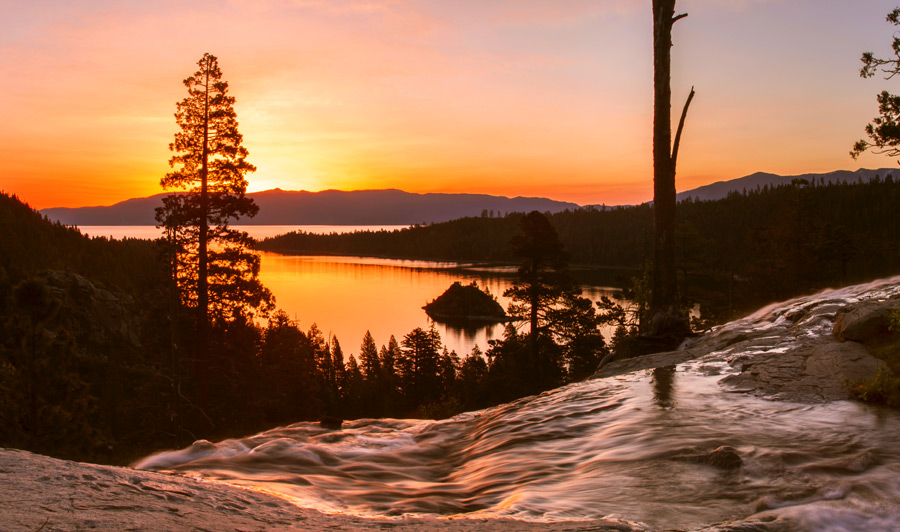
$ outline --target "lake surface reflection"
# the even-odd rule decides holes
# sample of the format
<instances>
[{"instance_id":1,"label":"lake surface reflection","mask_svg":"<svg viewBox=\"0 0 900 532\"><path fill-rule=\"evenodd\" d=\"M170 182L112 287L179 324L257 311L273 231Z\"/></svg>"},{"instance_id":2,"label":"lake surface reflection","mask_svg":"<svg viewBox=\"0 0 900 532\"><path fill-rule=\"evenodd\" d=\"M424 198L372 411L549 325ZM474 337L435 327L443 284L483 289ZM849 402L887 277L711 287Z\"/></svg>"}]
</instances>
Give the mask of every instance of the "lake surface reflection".
<instances>
[{"instance_id":1,"label":"lake surface reflection","mask_svg":"<svg viewBox=\"0 0 900 532\"><path fill-rule=\"evenodd\" d=\"M370 331L379 347L387 344L392 334L398 340L417 327L428 328L432 323L421 307L438 297L455 281L468 285L473 281L496 297L505 309L510 301L502 296L515 277L516 267L494 267L425 261L399 260L358 257L291 256L272 253L261 253L261 281L276 296L276 306L283 310L306 331L314 322L326 336L337 336L346 355L358 355L365 331ZM462 329L435 323L445 346L463 357L476 345L485 352L489 340L502 338L504 324ZM340 233L361 230L395 230L405 226L234 226L257 239L298 230L314 233ZM80 226L82 234L119 239L128 237L152 239L160 236L160 230L152 226ZM603 285L610 275L594 275L589 271L579 271L577 276L586 296L596 301L603 295L613 296L615 290ZM608 340L612 331L603 331Z\"/></svg>"},{"instance_id":2,"label":"lake surface reflection","mask_svg":"<svg viewBox=\"0 0 900 532\"><path fill-rule=\"evenodd\" d=\"M465 269L454 263L445 263L353 257L289 256L272 253L261 253L261 281L275 294L278 307L286 311L305 331L313 322L327 335L337 336L345 353L357 354L365 332L370 330L378 346L387 344L392 334L401 342L403 336L417 327L427 328L432 324L421 307L439 296L455 281L468 284L474 281L495 296L505 308L509 300L501 296L515 273L501 269ZM502 337L503 324L465 330L454 328L437 323L436 327L447 347L461 355L468 354L476 344L483 350L487 348L489 339Z\"/></svg>"},{"instance_id":3,"label":"lake surface reflection","mask_svg":"<svg viewBox=\"0 0 900 532\"><path fill-rule=\"evenodd\" d=\"M365 332L370 331L378 346L387 344L392 334L401 342L403 336L417 327L428 328L432 323L421 307L439 296L455 281L468 285L473 281L496 297L505 309L510 300L501 295L511 284L515 276L515 268L472 266L449 263L352 257L294 256L261 252L261 281L275 294L278 307L286 311L305 330L314 322L326 334L337 336L346 355L357 354ZM502 338L504 324L462 330L436 322L436 326L446 347L464 357L477 344L482 351L487 349L489 340ZM614 289L605 287L585 286L585 296L597 300L603 295L612 296Z\"/></svg>"}]
</instances>

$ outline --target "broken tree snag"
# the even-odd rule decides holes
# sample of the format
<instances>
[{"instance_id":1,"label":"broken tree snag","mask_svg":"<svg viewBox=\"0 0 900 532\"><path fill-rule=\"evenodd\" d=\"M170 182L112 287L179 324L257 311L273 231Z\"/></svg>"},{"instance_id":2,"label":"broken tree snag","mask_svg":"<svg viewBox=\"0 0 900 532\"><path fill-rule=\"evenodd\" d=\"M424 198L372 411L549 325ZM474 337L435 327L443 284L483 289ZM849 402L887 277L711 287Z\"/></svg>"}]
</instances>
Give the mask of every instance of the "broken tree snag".
<instances>
[{"instance_id":1,"label":"broken tree snag","mask_svg":"<svg viewBox=\"0 0 900 532\"><path fill-rule=\"evenodd\" d=\"M675 0L652 0L653 14L654 94L653 149L654 177L654 257L650 304L647 316L641 323L641 335L647 337L684 338L690 331L687 314L681 311L678 299L675 245L675 218L676 200L675 177L675 158L688 105L684 109L673 153L671 115L671 56L673 24L687 14L675 15ZM688 99L689 105L694 91Z\"/></svg>"}]
</instances>

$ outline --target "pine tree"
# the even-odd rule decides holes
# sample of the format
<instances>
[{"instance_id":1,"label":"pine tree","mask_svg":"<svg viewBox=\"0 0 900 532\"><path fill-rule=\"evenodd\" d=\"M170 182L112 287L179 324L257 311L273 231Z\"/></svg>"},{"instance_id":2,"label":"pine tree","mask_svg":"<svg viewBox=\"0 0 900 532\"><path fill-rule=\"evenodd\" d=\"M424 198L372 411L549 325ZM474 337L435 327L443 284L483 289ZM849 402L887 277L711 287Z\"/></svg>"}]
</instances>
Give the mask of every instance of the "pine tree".
<instances>
[{"instance_id":1,"label":"pine tree","mask_svg":"<svg viewBox=\"0 0 900 532\"><path fill-rule=\"evenodd\" d=\"M401 350L398 342L392 334L387 346L382 346L379 352L379 365L380 369L377 390L380 394L383 411L388 412L394 412L400 404L399 389L398 364L401 354Z\"/></svg>"},{"instance_id":2,"label":"pine tree","mask_svg":"<svg viewBox=\"0 0 900 532\"><path fill-rule=\"evenodd\" d=\"M361 371L366 380L370 382L378 380L380 372L380 367L379 356L377 348L371 333L367 330L360 348L360 361Z\"/></svg>"},{"instance_id":3,"label":"pine tree","mask_svg":"<svg viewBox=\"0 0 900 532\"><path fill-rule=\"evenodd\" d=\"M868 136L868 140L858 140L850 153L855 160L862 152L872 148L876 153L885 154L895 157L900 156L900 96L892 94L887 91L882 91L877 97L879 108L879 116L866 126L865 130ZM872 52L867 52L862 55L863 68L859 71L862 78L872 78L879 70L883 73L886 79L891 79L900 73L900 37L895 33L893 38L892 47L894 57L884 59L875 57ZM887 15L886 20L896 26L900 26L900 8L896 8Z\"/></svg>"},{"instance_id":4,"label":"pine tree","mask_svg":"<svg viewBox=\"0 0 900 532\"><path fill-rule=\"evenodd\" d=\"M592 301L581 296L581 289L567 270L568 255L555 229L546 216L534 210L521 219L521 232L512 239L511 246L514 255L522 261L517 278L504 295L511 298L507 313L518 320L528 320L530 327L526 336L528 348L527 353L518 353L516 347L521 340L515 332L510 337L508 349L497 349L492 352L522 355L502 363L519 366L514 372L528 377L522 380L535 392L560 384L568 372L568 378L582 378L594 371L605 350L604 340L598 328L599 319Z\"/></svg>"},{"instance_id":5,"label":"pine tree","mask_svg":"<svg viewBox=\"0 0 900 532\"><path fill-rule=\"evenodd\" d=\"M165 198L156 216L171 245L172 272L183 305L196 309L197 335L197 370L200 381L201 404L205 397L210 318L232 320L237 316L248 317L257 312L265 316L272 307L274 297L258 282L259 257L248 251L249 236L228 227L229 221L244 216L253 217L259 209L246 194L246 174L256 170L246 159L248 153L238 129L233 97L228 94L228 83L224 81L216 57L206 53L198 62L198 71L183 81L189 95L177 104L176 121L180 129L169 147L174 154L168 163L174 170L161 179L162 188L184 191Z\"/></svg>"},{"instance_id":6,"label":"pine tree","mask_svg":"<svg viewBox=\"0 0 900 532\"><path fill-rule=\"evenodd\" d=\"M316 368L317 386L320 396L319 398L325 410L330 415L334 413L331 410L334 404L332 392L335 374L332 362L331 350L330 346L326 341L324 335L314 322L310 327L307 333L307 338L310 344L312 350Z\"/></svg>"},{"instance_id":7,"label":"pine tree","mask_svg":"<svg viewBox=\"0 0 900 532\"><path fill-rule=\"evenodd\" d=\"M333 397L336 404L340 402L346 388L347 382L346 366L344 360L344 355L338 339L335 335L331 340L331 350L332 362L331 366L333 371L332 388Z\"/></svg>"},{"instance_id":8,"label":"pine tree","mask_svg":"<svg viewBox=\"0 0 900 532\"><path fill-rule=\"evenodd\" d=\"M438 360L441 347L440 335L433 326L427 331L417 328L406 335L401 342L400 355L396 361L398 375L400 379L402 392L410 404L414 407L439 397L439 389Z\"/></svg>"}]
</instances>

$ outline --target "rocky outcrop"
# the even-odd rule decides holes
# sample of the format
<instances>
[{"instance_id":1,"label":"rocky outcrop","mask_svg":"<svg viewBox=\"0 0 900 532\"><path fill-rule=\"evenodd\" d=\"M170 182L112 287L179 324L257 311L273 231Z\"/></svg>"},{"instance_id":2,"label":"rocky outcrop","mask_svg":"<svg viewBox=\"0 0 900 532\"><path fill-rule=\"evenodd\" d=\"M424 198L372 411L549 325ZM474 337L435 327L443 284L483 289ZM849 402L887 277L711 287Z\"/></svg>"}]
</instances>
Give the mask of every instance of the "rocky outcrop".
<instances>
[{"instance_id":1,"label":"rocky outcrop","mask_svg":"<svg viewBox=\"0 0 900 532\"><path fill-rule=\"evenodd\" d=\"M700 363L705 367L727 375L718 382L732 391L752 393L770 398L804 402L819 402L849 399L848 383L862 382L873 379L884 363L868 350L895 339L898 335L888 330L890 313L900 305L900 297L879 295L847 304L846 299L825 293L762 310L754 315L700 337L688 340L677 350L617 360L613 357L603 362L594 377L607 377L680 364L701 358L705 361L726 361L730 369L723 369L720 365Z\"/></svg>"},{"instance_id":2,"label":"rocky outcrop","mask_svg":"<svg viewBox=\"0 0 900 532\"><path fill-rule=\"evenodd\" d=\"M136 349L140 347L140 327L131 296L98 287L85 277L71 272L48 271L41 275L47 282L52 292L62 303L56 318L59 325L73 335L82 354L93 356L107 356L111 349L117 352L128 349Z\"/></svg>"},{"instance_id":3,"label":"rocky outcrop","mask_svg":"<svg viewBox=\"0 0 900 532\"><path fill-rule=\"evenodd\" d=\"M900 300L892 298L884 300L869 300L845 307L837 313L832 331L834 336L841 341L853 341L865 343L875 341L891 335L890 328L890 314L900 306Z\"/></svg>"},{"instance_id":4,"label":"rocky outcrop","mask_svg":"<svg viewBox=\"0 0 900 532\"><path fill-rule=\"evenodd\" d=\"M847 383L873 379L883 362L872 356L864 346L855 342L842 342L826 339L814 345L803 345L785 352L773 351L755 354L752 359L739 362L740 373L726 377L720 382L735 391L749 391L784 400L808 402L816 402L849 399Z\"/></svg>"}]
</instances>

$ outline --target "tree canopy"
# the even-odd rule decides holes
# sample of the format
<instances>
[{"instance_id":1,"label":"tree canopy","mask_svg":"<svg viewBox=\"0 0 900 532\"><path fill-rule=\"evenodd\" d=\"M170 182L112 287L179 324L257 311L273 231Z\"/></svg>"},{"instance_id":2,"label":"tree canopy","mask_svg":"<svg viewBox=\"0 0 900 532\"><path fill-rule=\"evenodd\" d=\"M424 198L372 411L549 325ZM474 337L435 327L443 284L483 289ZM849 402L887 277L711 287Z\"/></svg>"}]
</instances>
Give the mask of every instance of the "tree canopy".
<instances>
[{"instance_id":1,"label":"tree canopy","mask_svg":"<svg viewBox=\"0 0 900 532\"><path fill-rule=\"evenodd\" d=\"M180 291L182 304L197 308L200 322L207 321L210 314L215 318L233 319L240 315L267 314L273 303L272 294L258 282L259 257L248 251L250 240L247 234L228 228L229 221L244 216L253 217L259 209L246 194L246 174L256 170L246 159L248 152L243 145L234 108L235 98L228 94L228 83L223 80L216 56L205 54L198 63L199 69L183 82L189 95L177 104L176 121L180 129L169 147L175 153L168 163L175 169L160 181L164 189L186 190L164 198L162 206L157 209L157 217L171 245L172 273Z\"/></svg>"},{"instance_id":2,"label":"tree canopy","mask_svg":"<svg viewBox=\"0 0 900 532\"><path fill-rule=\"evenodd\" d=\"M866 150L873 149L876 153L885 154L895 157L900 155L900 96L892 94L887 91L882 91L877 97L879 116L873 119L865 128L868 138L857 141L849 154L855 159ZM861 58L863 65L860 71L860 77L869 78L880 72L884 74L886 79L890 79L900 73L900 36L894 33L892 45L893 57L885 59L875 57L872 52L864 52ZM900 26L900 8L896 8L887 15L886 20L896 26Z\"/></svg>"}]
</instances>

